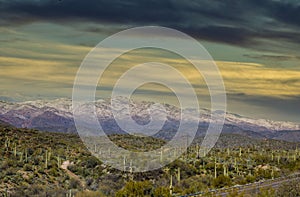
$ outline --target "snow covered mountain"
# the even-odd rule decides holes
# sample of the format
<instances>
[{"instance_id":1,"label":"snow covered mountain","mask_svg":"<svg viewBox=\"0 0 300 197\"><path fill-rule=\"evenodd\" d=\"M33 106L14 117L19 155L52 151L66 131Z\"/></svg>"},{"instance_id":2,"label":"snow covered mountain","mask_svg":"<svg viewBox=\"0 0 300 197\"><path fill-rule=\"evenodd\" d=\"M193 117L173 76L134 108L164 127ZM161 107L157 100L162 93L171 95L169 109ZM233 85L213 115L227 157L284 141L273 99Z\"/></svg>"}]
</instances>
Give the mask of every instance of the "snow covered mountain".
<instances>
[{"instance_id":1,"label":"snow covered mountain","mask_svg":"<svg viewBox=\"0 0 300 197\"><path fill-rule=\"evenodd\" d=\"M65 132L77 132L74 123L72 109L72 100L63 98L62 99L50 100L41 100L16 103L4 102L5 101L0 102L0 120L4 121L17 127L24 128L32 128L46 131ZM282 138L286 138L293 141L300 139L300 137L296 137L300 132L300 124L290 122L276 121L261 119L253 119L230 113L226 113L226 118L223 130L224 133L237 133L247 135L254 137L264 137L280 139ZM153 106L157 117L165 117L167 114L167 119L161 131L155 135L158 137L168 139L174 135L179 125L180 119L180 109L172 105L164 104L166 111L160 109L158 104L157 106L150 102L131 102L131 108L130 115L138 124L145 125L151 120L147 110L151 105ZM123 133L123 132L113 118L109 100L97 100L95 103L96 111L99 121L106 132L111 133ZM194 116L188 117L190 121L199 121L199 127L198 131L199 135L204 134L211 119L210 111L206 109L201 109L199 118ZM120 99L114 109L118 114L120 118L124 117L124 121L126 121L126 115L128 115L122 104L122 99ZM81 110L83 116L86 114L84 105ZM290 139L287 135L292 132L293 137ZM216 114L221 112L215 112Z\"/></svg>"}]
</instances>

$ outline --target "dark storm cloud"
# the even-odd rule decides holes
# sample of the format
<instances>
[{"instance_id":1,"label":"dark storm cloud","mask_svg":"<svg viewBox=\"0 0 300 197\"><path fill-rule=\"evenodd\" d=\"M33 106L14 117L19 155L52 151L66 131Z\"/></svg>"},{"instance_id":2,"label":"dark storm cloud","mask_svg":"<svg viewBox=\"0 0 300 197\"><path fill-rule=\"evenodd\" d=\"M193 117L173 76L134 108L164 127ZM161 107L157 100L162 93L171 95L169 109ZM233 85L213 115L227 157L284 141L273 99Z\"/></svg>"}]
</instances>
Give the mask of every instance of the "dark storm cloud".
<instances>
[{"instance_id":1,"label":"dark storm cloud","mask_svg":"<svg viewBox=\"0 0 300 197\"><path fill-rule=\"evenodd\" d=\"M295 1L281 1L274 3L272 11L272 15L277 19L285 23L288 23L300 26L300 4L298 0L293 0Z\"/></svg>"},{"instance_id":2,"label":"dark storm cloud","mask_svg":"<svg viewBox=\"0 0 300 197\"><path fill-rule=\"evenodd\" d=\"M256 33L251 30L245 28L237 27L215 26L193 27L186 27L176 26L175 28L179 30L183 31L194 37L206 40L218 42L223 42L236 45L243 45L254 44L256 40L252 39L255 38L255 34Z\"/></svg>"},{"instance_id":3,"label":"dark storm cloud","mask_svg":"<svg viewBox=\"0 0 300 197\"><path fill-rule=\"evenodd\" d=\"M284 40L290 42L299 42L300 36L299 31L300 19L300 5L292 1L258 0L204 0L200 1L192 0L179 1L171 0L160 1L150 0L126 0L128 1L114 0L107 1L101 0L91 0L87 1L79 0L46 0L42 1L28 0L7 0L5 1L0 1L1 9L0 7L1 15L0 23L7 25L14 25L37 21L49 21L54 22L67 21L74 22L84 20L110 24L115 24L132 26L141 25L160 25L178 29L195 37L212 41L245 46L256 45L259 39L273 39ZM89 28L87 31L100 31L102 30Z\"/></svg>"},{"instance_id":4,"label":"dark storm cloud","mask_svg":"<svg viewBox=\"0 0 300 197\"><path fill-rule=\"evenodd\" d=\"M123 23L146 22L158 22L162 21L165 22L178 21L180 17L177 14L176 10L169 1L153 1L149 0L139 1L119 1L115 0L111 1L99 0L91 0L87 1L77 0L67 0L57 1L53 0L39 1L28 1L5 1L2 5L3 11L8 14L8 18L14 19L13 16L17 19L22 20L57 20L66 20L73 19L71 20L85 19L97 21ZM14 15L9 16L10 14Z\"/></svg>"}]
</instances>

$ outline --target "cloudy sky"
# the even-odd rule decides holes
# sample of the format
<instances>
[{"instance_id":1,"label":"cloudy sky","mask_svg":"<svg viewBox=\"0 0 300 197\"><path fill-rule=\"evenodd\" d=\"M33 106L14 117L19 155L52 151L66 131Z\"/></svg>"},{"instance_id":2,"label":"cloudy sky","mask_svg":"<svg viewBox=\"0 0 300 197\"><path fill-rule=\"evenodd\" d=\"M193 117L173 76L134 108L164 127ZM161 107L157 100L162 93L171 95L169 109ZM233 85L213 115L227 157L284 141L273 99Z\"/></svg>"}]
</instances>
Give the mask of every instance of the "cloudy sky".
<instances>
[{"instance_id":1,"label":"cloudy sky","mask_svg":"<svg viewBox=\"0 0 300 197\"><path fill-rule=\"evenodd\" d=\"M19 100L48 99L63 97L71 97L74 78L83 59L93 47L108 36L123 30L133 27L154 25L168 27L181 31L197 39L209 52L218 65L224 81L228 98L228 111L252 117L300 122L300 0L185 0L181 1L173 0L158 1L150 0L112 0L108 1L96 0L0 0L0 98ZM138 57L140 63L156 59L175 66L180 64L184 73L192 78L194 72L184 60L169 54L153 51L141 50L120 58L106 75L105 88L99 88L97 95L101 97L108 97L111 86L112 78L120 76L127 65L137 63L132 60L132 56ZM154 84L139 88L137 94L141 97L154 97L172 103L174 99L173 94L167 89ZM206 108L209 94L201 80L191 82L197 88L198 96ZM156 73L160 78L165 76L161 73ZM147 53L149 58L141 59Z\"/></svg>"}]
</instances>

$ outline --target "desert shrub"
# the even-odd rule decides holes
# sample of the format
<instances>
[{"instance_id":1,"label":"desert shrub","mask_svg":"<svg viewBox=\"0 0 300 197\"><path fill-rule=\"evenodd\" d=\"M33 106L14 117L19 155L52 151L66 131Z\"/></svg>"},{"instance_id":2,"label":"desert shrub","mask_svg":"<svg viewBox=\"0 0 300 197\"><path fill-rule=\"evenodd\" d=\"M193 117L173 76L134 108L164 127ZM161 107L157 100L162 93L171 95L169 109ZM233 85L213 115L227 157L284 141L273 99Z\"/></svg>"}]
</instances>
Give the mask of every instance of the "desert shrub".
<instances>
[{"instance_id":1,"label":"desert shrub","mask_svg":"<svg viewBox=\"0 0 300 197\"><path fill-rule=\"evenodd\" d=\"M80 188L80 182L78 180L71 178L69 182L69 189L75 189Z\"/></svg>"},{"instance_id":2,"label":"desert shrub","mask_svg":"<svg viewBox=\"0 0 300 197\"><path fill-rule=\"evenodd\" d=\"M127 182L127 183L123 189L118 191L116 194L116 197L139 197L148 196L151 194L152 186L150 182L149 181L137 182L129 181L131 182Z\"/></svg>"},{"instance_id":3,"label":"desert shrub","mask_svg":"<svg viewBox=\"0 0 300 197\"><path fill-rule=\"evenodd\" d=\"M155 197L171 197L171 195L169 189L170 188L164 187L158 187L154 190L153 195Z\"/></svg>"},{"instance_id":4,"label":"desert shrub","mask_svg":"<svg viewBox=\"0 0 300 197\"><path fill-rule=\"evenodd\" d=\"M96 191L84 191L76 193L75 197L105 197L105 196L102 192Z\"/></svg>"},{"instance_id":5,"label":"desert shrub","mask_svg":"<svg viewBox=\"0 0 300 197\"><path fill-rule=\"evenodd\" d=\"M231 186L232 184L231 179L229 177L222 175L219 176L213 180L213 183L212 183L215 188L221 188L227 186Z\"/></svg>"}]
</instances>

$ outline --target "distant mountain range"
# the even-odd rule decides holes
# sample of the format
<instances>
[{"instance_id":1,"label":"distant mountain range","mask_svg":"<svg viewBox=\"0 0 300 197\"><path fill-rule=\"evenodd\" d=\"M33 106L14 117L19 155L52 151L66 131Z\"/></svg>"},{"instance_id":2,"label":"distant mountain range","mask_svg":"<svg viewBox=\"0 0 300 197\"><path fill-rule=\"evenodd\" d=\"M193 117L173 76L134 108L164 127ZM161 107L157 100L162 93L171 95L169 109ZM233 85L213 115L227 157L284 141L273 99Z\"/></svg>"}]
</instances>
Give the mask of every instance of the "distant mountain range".
<instances>
[{"instance_id":1,"label":"distant mountain range","mask_svg":"<svg viewBox=\"0 0 300 197\"><path fill-rule=\"evenodd\" d=\"M63 98L62 99L50 100L40 100L14 103L5 101L0 101L0 120L20 128L31 128L45 131L56 132L62 132L71 133L76 132L72 111L72 100ZM254 119L245 117L231 113L226 113L226 118L222 133L231 133L238 134L254 138L266 138L290 141L300 141L300 124L283 121L275 121L263 119ZM95 103L97 116L105 132L110 134L115 133L124 133L116 123L111 113L110 100L97 100ZM167 114L167 119L162 130L154 136L164 139L170 139L176 133L180 120L180 109L172 105L164 104ZM131 115L135 121L140 124L144 124L148 123L150 117L147 110L144 109L155 103L147 102L135 102L131 104ZM204 135L211 119L210 116L210 111L206 109L201 109L200 113L200 117L189 117L189 121L199 121L198 135ZM116 109L121 117L128 115L122 107L122 100L120 99ZM161 114L160 109L156 109L158 116ZM84 106L83 105L82 110L84 116Z\"/></svg>"}]
</instances>

